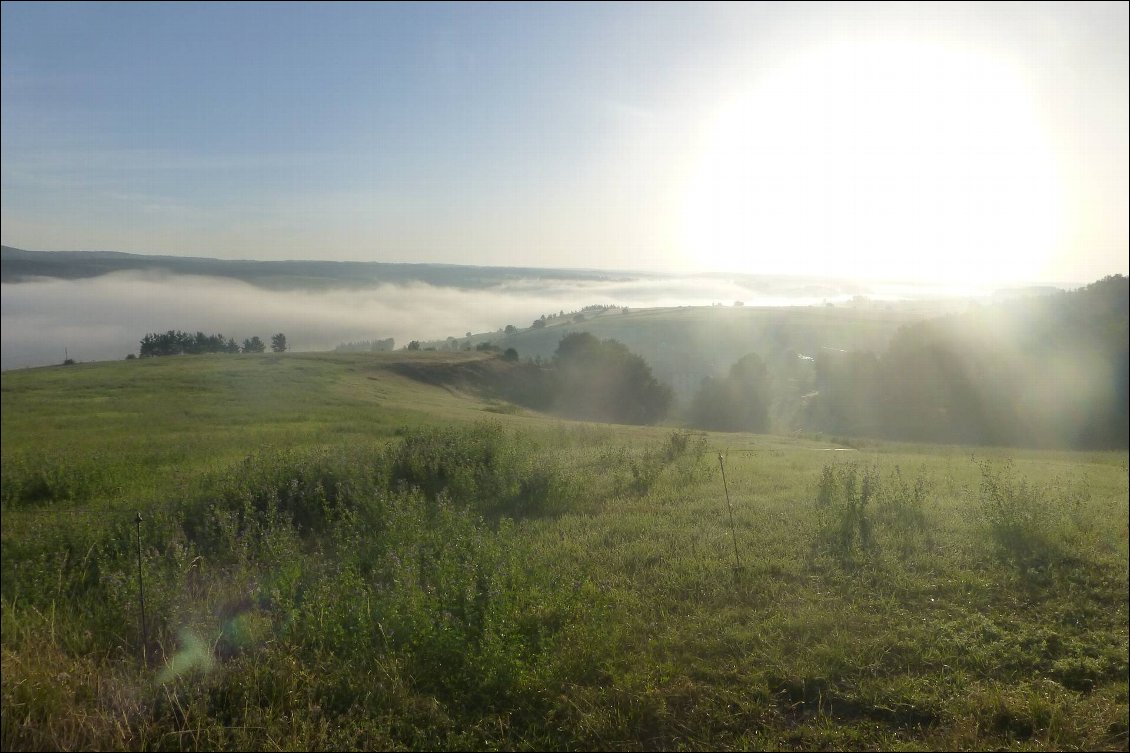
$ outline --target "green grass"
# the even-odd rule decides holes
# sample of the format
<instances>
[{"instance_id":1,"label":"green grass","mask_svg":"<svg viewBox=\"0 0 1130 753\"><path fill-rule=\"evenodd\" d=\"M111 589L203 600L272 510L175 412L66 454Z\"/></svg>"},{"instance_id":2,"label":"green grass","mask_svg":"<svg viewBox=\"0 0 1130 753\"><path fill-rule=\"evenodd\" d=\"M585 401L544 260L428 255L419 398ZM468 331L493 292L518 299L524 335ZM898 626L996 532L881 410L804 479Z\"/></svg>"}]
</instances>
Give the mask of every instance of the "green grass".
<instances>
[{"instance_id":1,"label":"green grass","mask_svg":"<svg viewBox=\"0 0 1130 753\"><path fill-rule=\"evenodd\" d=\"M1127 455L864 443L856 450L812 439L571 423L398 376L383 367L407 355L283 355L167 358L3 373L2 381L2 748L7 749L360 749L1124 749L1128 747ZM141 667L135 514L141 510L149 665ZM717 456L723 454L736 526L732 534ZM418 361L481 358L480 354L419 353Z\"/></svg>"}]
</instances>

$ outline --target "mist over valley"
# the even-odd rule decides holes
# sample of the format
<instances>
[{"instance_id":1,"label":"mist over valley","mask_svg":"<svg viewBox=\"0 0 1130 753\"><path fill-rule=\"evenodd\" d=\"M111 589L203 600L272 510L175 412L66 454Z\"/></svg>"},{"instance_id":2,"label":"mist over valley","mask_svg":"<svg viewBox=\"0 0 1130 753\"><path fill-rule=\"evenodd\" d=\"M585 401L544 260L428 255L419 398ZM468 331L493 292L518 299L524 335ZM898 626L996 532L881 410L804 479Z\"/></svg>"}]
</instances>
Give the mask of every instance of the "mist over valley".
<instances>
[{"instance_id":1,"label":"mist over valley","mask_svg":"<svg viewBox=\"0 0 1130 753\"><path fill-rule=\"evenodd\" d=\"M669 395L646 423L665 419L701 428L778 433L813 432L922 441L1062 447L1126 446L1126 277L1117 276L1069 291L1049 285L996 290L774 276L686 275L588 270L303 261L264 262L80 252L46 253L3 248L3 369L116 359L157 353L138 350L142 338L179 330L194 338L221 335L232 344L283 333L290 352L484 351L537 367L555 363L565 339L581 335L625 349ZM563 393L535 369L468 373L445 365L437 372L411 368L407 373L428 383L465 387L537 410L563 412ZM574 398L575 417L621 422L614 400L604 409L582 409Z\"/></svg>"},{"instance_id":2,"label":"mist over valley","mask_svg":"<svg viewBox=\"0 0 1130 753\"><path fill-rule=\"evenodd\" d=\"M185 329L243 337L285 332L292 351L325 351L350 342L393 339L399 348L414 340L429 342L471 334L491 336L509 324L523 329L540 316L579 311L593 305L646 308L733 306L738 301L745 307L794 307L869 301L900 320L963 308L969 299L987 300L995 292L991 289L776 276L686 275L585 270L308 261L258 262L94 252L34 252L4 247L0 259L2 335L0 339L0 369L60 364L66 356L77 361L115 360L137 352L139 339L148 332ZM538 340L529 354L549 355L556 344Z\"/></svg>"}]
</instances>

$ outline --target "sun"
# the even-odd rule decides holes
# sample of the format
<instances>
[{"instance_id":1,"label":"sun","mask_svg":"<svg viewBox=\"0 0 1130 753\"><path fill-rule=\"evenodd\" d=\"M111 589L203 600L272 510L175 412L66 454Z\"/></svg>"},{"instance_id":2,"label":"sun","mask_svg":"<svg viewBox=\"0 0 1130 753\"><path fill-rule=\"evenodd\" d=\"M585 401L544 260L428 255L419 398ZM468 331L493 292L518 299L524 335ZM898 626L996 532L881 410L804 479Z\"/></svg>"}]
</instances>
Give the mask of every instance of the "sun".
<instances>
[{"instance_id":1,"label":"sun","mask_svg":"<svg viewBox=\"0 0 1130 753\"><path fill-rule=\"evenodd\" d=\"M968 52L923 44L857 43L812 50L759 77L758 83L720 108L709 125L700 158L687 188L683 220L683 249L699 268L769 274L795 274L980 283L1037 279L1059 241L1062 205L1054 155L1019 73L998 61Z\"/></svg>"}]
</instances>

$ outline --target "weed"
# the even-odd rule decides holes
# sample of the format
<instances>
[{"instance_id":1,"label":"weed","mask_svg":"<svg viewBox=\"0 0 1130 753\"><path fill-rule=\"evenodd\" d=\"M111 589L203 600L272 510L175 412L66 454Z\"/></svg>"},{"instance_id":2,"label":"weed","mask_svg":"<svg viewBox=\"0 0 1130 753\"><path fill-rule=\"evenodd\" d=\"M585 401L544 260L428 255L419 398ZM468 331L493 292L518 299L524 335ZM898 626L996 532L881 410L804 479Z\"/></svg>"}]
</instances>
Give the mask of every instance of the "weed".
<instances>
[{"instance_id":1,"label":"weed","mask_svg":"<svg viewBox=\"0 0 1130 753\"><path fill-rule=\"evenodd\" d=\"M854 561L858 556L869 554L874 544L872 518L868 511L868 505L872 500L878 484L878 471L872 467L861 470L856 463L839 465L827 465L823 468L817 489L816 504L819 521L818 540L821 546L841 561L846 563Z\"/></svg>"},{"instance_id":2,"label":"weed","mask_svg":"<svg viewBox=\"0 0 1130 753\"><path fill-rule=\"evenodd\" d=\"M912 481L905 478L897 465L885 475L875 466L861 468L855 463L825 465L817 483L815 502L818 519L817 541L820 549L832 555L844 564L858 564L859 558L872 558L890 544L902 560L908 560L915 556L921 547L921 539L926 529L925 503L931 492L931 486L924 473L919 473Z\"/></svg>"},{"instance_id":3,"label":"weed","mask_svg":"<svg viewBox=\"0 0 1130 753\"><path fill-rule=\"evenodd\" d=\"M1045 568L1050 565L1064 562L1072 557L1068 545L1077 527L1081 509L1089 497L1085 484L1074 487L1038 486L1023 478L1017 479L1012 461L1008 459L997 468L988 460L978 463L981 473L980 496L980 513L990 538L1000 555L1025 570Z\"/></svg>"}]
</instances>

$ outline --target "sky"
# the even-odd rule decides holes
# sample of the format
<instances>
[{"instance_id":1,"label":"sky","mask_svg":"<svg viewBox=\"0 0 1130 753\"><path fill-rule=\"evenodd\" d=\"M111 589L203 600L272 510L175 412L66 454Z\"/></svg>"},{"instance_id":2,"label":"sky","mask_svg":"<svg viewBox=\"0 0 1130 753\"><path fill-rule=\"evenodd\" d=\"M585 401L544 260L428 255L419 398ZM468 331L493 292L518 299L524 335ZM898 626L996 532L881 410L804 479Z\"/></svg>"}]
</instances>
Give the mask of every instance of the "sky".
<instances>
[{"instance_id":1,"label":"sky","mask_svg":"<svg viewBox=\"0 0 1130 753\"><path fill-rule=\"evenodd\" d=\"M1128 4L664 3L379 3L3 3L1 34L0 226L3 244L34 250L102 250L244 259L313 259L850 277L960 283L1085 282L1128 271L1128 121Z\"/></svg>"}]
</instances>

